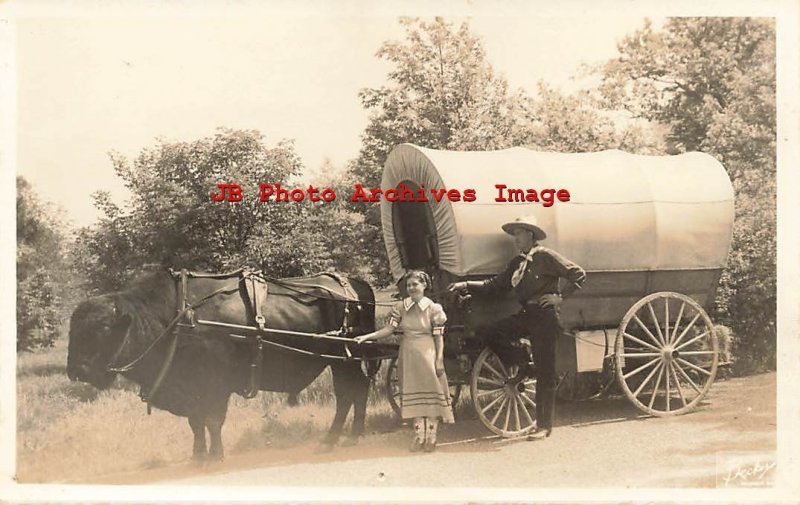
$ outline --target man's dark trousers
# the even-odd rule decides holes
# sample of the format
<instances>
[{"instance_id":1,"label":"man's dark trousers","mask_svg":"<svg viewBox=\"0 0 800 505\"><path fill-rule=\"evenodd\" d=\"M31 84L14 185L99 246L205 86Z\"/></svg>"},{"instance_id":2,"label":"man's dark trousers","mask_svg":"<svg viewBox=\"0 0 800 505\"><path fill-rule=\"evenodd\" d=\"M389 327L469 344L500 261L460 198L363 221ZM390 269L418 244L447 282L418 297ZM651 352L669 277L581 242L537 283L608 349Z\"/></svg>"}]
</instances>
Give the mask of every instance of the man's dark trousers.
<instances>
[{"instance_id":1,"label":"man's dark trousers","mask_svg":"<svg viewBox=\"0 0 800 505\"><path fill-rule=\"evenodd\" d=\"M506 365L521 365L527 363L530 359L525 349L515 344L519 338L530 338L533 352L533 359L536 369L536 409L537 429L542 430L552 429L555 415L555 393L558 382L555 368L556 364L556 343L558 335L562 332L557 307L542 308L535 304L526 306L518 313L501 320L486 328L482 332L488 344Z\"/></svg>"}]
</instances>

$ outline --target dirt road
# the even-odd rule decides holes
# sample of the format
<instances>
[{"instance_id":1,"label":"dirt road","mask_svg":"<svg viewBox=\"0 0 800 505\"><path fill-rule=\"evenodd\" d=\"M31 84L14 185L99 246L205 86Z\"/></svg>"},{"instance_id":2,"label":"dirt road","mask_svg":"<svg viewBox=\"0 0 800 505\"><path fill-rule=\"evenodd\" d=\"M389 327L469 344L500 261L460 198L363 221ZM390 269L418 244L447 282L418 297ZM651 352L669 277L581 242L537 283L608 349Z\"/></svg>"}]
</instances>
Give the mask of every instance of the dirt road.
<instances>
[{"instance_id":1,"label":"dirt road","mask_svg":"<svg viewBox=\"0 0 800 505\"><path fill-rule=\"evenodd\" d=\"M487 430L475 419L461 419L456 424L444 427L439 449L433 454L412 454L407 451L409 433L402 428L392 433L370 433L358 447L344 447L327 454L316 454L311 444L291 450L267 450L232 456L222 464L200 469L187 466L113 478L105 482L215 485L326 486L393 487L397 486L540 487L715 487L720 477L724 478L726 461L743 456L731 453L750 453L767 461L776 444L776 377L775 373L715 383L703 406L691 414L670 418L644 418L623 398L560 404L557 428L549 440L535 442L503 440L487 436Z\"/></svg>"}]
</instances>

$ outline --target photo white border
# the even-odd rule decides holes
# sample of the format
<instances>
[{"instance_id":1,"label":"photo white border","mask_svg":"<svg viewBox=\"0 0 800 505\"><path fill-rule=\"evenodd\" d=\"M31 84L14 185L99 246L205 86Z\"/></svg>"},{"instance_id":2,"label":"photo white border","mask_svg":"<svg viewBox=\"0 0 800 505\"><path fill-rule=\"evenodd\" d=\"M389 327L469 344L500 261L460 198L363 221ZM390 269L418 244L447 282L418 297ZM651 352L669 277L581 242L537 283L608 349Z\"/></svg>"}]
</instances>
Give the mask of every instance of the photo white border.
<instances>
[{"instance_id":1,"label":"photo white border","mask_svg":"<svg viewBox=\"0 0 800 505\"><path fill-rule=\"evenodd\" d=\"M417 16L566 15L570 12L585 16L610 10L642 11L642 16L747 16L776 18L777 37L778 125L778 334L778 470L776 487L753 489L616 489L612 488L562 489L453 488L443 489L411 488L260 488L145 486L19 485L12 480L15 457L15 370L16 358L14 333L15 268L13 232L14 207L10 198L2 202L3 225L0 229L0 388L0 421L3 425L0 434L0 498L12 502L124 501L193 502L355 502L430 503L580 501L598 503L622 501L723 503L796 502L800 492L798 456L800 452L800 404L797 389L800 366L800 349L798 345L798 290L800 255L798 248L798 190L800 183L798 157L800 70L798 2L791 0L775 0L755 3L741 0L646 2L621 1L527 2L392 2L372 3L364 1L323 2L319 1L294 2L273 0L289 15ZM155 2L38 1L0 3L0 150L0 182L15 188L16 157L15 20L21 17L191 16L195 17L255 15L264 8L265 2L243 1L232 4L211 0L200 5L189 1Z\"/></svg>"}]
</instances>

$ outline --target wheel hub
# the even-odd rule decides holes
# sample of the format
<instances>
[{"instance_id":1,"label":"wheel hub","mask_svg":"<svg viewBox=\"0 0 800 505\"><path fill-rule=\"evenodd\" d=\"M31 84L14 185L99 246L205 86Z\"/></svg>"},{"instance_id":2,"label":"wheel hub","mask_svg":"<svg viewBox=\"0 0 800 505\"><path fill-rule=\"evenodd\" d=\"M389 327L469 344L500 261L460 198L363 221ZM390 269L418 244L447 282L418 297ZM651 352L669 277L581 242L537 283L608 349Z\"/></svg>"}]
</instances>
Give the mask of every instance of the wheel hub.
<instances>
[{"instance_id":1,"label":"wheel hub","mask_svg":"<svg viewBox=\"0 0 800 505\"><path fill-rule=\"evenodd\" d=\"M662 354L662 358L664 362L671 362L677 359L680 353L675 349L675 347L671 345L668 345L663 348L661 352Z\"/></svg>"}]
</instances>

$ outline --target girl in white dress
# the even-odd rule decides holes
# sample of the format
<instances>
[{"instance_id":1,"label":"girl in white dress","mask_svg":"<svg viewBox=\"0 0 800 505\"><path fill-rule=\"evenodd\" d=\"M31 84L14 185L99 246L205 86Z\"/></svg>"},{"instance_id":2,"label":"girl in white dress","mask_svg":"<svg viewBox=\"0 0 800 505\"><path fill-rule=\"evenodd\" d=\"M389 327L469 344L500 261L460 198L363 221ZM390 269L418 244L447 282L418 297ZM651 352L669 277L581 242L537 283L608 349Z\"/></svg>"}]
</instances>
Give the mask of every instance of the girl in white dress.
<instances>
[{"instance_id":1,"label":"girl in white dress","mask_svg":"<svg viewBox=\"0 0 800 505\"><path fill-rule=\"evenodd\" d=\"M446 316L441 306L425 296L424 292L432 284L427 273L416 270L407 273L405 279L408 296L394 306L388 323L384 328L355 338L358 343L388 337L396 332L401 333L398 366L398 374L400 385L399 403L402 419L413 419L415 438L411 447L412 452L424 449L428 453L435 449L438 422L453 423L453 415L443 357L443 335Z\"/></svg>"}]
</instances>

